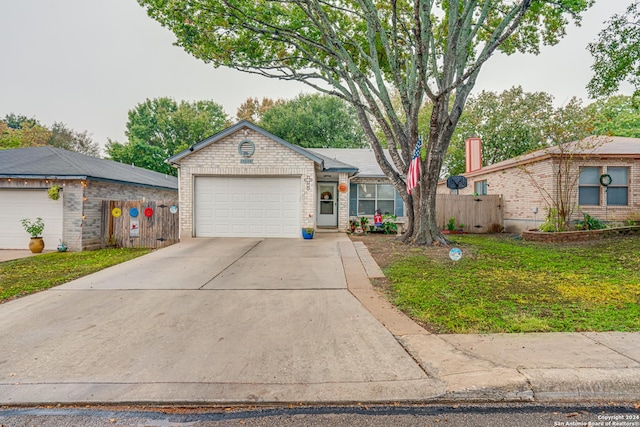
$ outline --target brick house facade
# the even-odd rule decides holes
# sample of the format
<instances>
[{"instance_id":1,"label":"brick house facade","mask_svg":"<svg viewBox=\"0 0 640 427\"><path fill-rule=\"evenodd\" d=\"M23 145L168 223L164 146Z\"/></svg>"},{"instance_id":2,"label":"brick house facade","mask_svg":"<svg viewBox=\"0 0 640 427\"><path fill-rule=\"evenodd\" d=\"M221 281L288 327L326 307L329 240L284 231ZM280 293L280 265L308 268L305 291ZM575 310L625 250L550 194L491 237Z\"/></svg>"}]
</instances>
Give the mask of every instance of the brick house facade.
<instances>
[{"instance_id":1,"label":"brick house facade","mask_svg":"<svg viewBox=\"0 0 640 427\"><path fill-rule=\"evenodd\" d=\"M378 205L386 207L392 214L405 212L402 201L379 168L371 151L360 149L306 149L289 143L247 121L242 121L174 155L168 161L179 169L180 217L180 238L197 237L301 237L301 228L348 230L350 217L368 215L372 217L374 212L358 212L360 206L370 210Z\"/></svg>"},{"instance_id":2,"label":"brick house facade","mask_svg":"<svg viewBox=\"0 0 640 427\"><path fill-rule=\"evenodd\" d=\"M640 215L640 139L615 137L599 137L580 142L571 142L576 149L567 148L564 154L573 153L569 176L577 180L566 188L573 188L571 195L573 213L572 220L583 219L583 212L600 219L613 222L626 220ZM548 207L539 187L552 196L556 196L557 188L555 182L561 162L560 158L561 154L557 147L544 149L465 173L468 184L465 189L457 190L459 194L493 194L502 195L504 202L504 229L508 232L518 233L524 230L537 228L545 219ZM595 177L616 172L620 178L608 187L601 185L597 182L588 182L586 170L592 171ZM438 193L450 193L444 181L439 183ZM616 201L607 192L609 187L622 196ZM589 200L584 197L588 186L592 195Z\"/></svg>"}]
</instances>

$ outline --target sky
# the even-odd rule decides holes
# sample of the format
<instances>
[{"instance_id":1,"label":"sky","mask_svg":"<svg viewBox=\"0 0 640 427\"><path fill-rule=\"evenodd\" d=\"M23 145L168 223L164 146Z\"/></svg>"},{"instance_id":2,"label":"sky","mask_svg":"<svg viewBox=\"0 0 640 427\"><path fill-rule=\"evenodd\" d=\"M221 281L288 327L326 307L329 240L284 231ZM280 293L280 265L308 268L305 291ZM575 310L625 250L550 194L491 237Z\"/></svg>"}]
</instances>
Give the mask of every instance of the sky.
<instances>
[{"instance_id":1,"label":"sky","mask_svg":"<svg viewBox=\"0 0 640 427\"><path fill-rule=\"evenodd\" d=\"M249 97L290 98L313 91L302 83L280 81L223 68L218 69L192 57L173 44L175 38L172 33L147 16L145 10L134 0L0 0L0 117L13 113L35 118L48 127L58 121L77 131L87 131L102 147L109 139L124 142L128 111L146 99L166 96L187 101L210 99L222 105L229 116L234 117L240 104ZM500 92L519 84L526 92L543 91L553 95L558 106L575 96L589 102L585 88L591 76L592 59L586 48L588 43L594 41L607 20L615 13L623 12L632 0L597 0L594 6L584 15L581 27L570 26L564 39L555 47L545 47L539 56L516 54L508 57L500 54L493 57L484 65L473 93L485 90ZM622 92L630 94L631 88L623 88Z\"/></svg>"}]
</instances>

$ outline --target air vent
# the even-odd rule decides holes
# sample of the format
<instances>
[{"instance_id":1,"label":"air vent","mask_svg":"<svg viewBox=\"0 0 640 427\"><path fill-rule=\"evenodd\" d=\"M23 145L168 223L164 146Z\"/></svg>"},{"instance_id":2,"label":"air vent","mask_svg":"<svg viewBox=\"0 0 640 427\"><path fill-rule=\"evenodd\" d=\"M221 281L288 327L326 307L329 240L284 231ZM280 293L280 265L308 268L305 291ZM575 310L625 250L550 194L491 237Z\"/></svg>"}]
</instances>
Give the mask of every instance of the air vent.
<instances>
[{"instance_id":1,"label":"air vent","mask_svg":"<svg viewBox=\"0 0 640 427\"><path fill-rule=\"evenodd\" d=\"M244 157L250 157L254 154L255 150L255 146L253 142L249 140L244 140L239 144L238 149L239 154L243 156Z\"/></svg>"}]
</instances>

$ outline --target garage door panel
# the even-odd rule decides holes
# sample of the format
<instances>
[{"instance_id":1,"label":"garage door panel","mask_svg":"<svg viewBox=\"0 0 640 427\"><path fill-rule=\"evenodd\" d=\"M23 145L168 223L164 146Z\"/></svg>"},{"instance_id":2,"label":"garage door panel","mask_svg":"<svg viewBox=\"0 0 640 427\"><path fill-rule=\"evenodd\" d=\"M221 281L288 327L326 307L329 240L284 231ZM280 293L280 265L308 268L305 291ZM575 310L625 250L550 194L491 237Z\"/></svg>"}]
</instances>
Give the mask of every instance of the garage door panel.
<instances>
[{"instance_id":1,"label":"garage door panel","mask_svg":"<svg viewBox=\"0 0 640 427\"><path fill-rule=\"evenodd\" d=\"M195 234L202 237L300 237L300 179L291 177L240 178L226 177L197 177L195 181L195 212L194 216ZM207 202L207 194L215 194L215 202Z\"/></svg>"},{"instance_id":2,"label":"garage door panel","mask_svg":"<svg viewBox=\"0 0 640 427\"><path fill-rule=\"evenodd\" d=\"M27 249L30 237L21 224L21 219L26 218L34 220L38 217L42 217L45 225L43 236L45 244L45 250L55 249L62 239L63 219L63 208L64 192L60 192L60 198L54 201L49 198L46 189L28 190L0 189L0 228L0 249Z\"/></svg>"}]
</instances>

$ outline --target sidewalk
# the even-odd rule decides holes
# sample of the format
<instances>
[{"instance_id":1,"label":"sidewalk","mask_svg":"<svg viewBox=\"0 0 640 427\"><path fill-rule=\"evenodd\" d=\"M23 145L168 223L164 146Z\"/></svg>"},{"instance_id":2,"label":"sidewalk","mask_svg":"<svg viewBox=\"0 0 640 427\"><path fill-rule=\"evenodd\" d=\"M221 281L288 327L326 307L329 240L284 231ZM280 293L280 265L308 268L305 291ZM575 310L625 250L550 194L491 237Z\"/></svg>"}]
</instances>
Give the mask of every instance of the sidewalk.
<instances>
[{"instance_id":1,"label":"sidewalk","mask_svg":"<svg viewBox=\"0 0 640 427\"><path fill-rule=\"evenodd\" d=\"M444 383L445 393L435 400L442 401L528 401L543 402L576 401L628 402L640 400L640 333L550 333L463 335L432 335L398 310L372 288L369 278L382 277L383 274L362 242L345 243L340 246L349 290L396 338L429 376Z\"/></svg>"}]
</instances>

